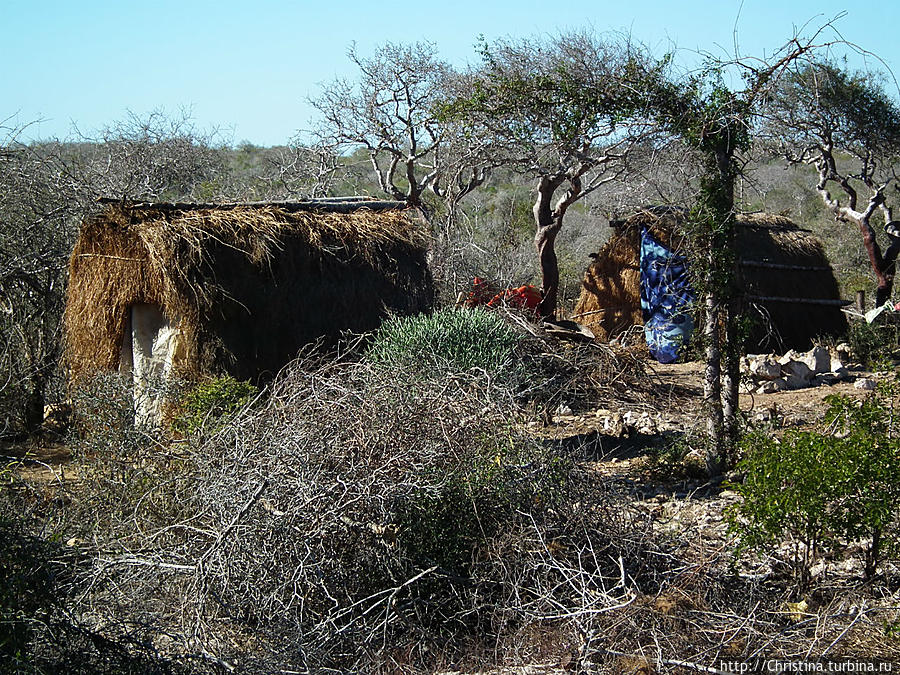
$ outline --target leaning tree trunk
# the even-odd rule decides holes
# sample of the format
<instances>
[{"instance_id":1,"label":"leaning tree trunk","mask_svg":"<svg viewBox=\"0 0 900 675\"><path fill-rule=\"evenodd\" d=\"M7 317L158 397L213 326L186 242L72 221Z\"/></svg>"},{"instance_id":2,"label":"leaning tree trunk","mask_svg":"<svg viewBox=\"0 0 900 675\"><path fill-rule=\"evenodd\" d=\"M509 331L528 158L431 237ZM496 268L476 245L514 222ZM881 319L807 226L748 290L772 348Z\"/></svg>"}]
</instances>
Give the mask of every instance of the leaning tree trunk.
<instances>
[{"instance_id":1,"label":"leaning tree trunk","mask_svg":"<svg viewBox=\"0 0 900 675\"><path fill-rule=\"evenodd\" d=\"M875 298L875 306L878 307L886 303L891 297L895 273L895 266L897 255L897 246L891 245L883 255L870 222L870 218L864 215L856 220L863 239L863 243L873 271L876 277L877 282Z\"/></svg>"},{"instance_id":2,"label":"leaning tree trunk","mask_svg":"<svg viewBox=\"0 0 900 675\"><path fill-rule=\"evenodd\" d=\"M538 254L542 280L542 291L543 297L537 308L538 312L542 319L549 320L555 319L560 277L557 256L555 250L555 241L562 224L562 219L560 218L549 225L538 228L535 238L535 244Z\"/></svg>"},{"instance_id":3,"label":"leaning tree trunk","mask_svg":"<svg viewBox=\"0 0 900 675\"><path fill-rule=\"evenodd\" d=\"M856 208L860 198L847 177L835 177L834 167L835 163L831 150L823 150L823 154L818 163L819 179L816 189L826 207L833 213L836 219L849 224L855 224L859 229L871 268L876 277L877 283L875 298L876 307L882 305L890 299L893 287L897 255L900 250L900 242L892 235L890 246L883 255L871 223L871 217L880 208L885 215L885 220L890 220L891 209L885 206L885 197L882 189L876 188L870 197L865 209L861 211ZM833 197L828 189L828 183L835 179L848 199L846 205Z\"/></svg>"},{"instance_id":4,"label":"leaning tree trunk","mask_svg":"<svg viewBox=\"0 0 900 675\"><path fill-rule=\"evenodd\" d=\"M566 180L566 176L545 177L540 178L537 190L537 197L533 208L536 230L534 242L538 255L542 281L542 299L537 308L540 317L545 320L551 320L555 318L560 277L555 245L556 238L561 228L565 211L572 200L571 195L575 189L580 193L580 183L576 184L554 209L551 201L556 190Z\"/></svg>"}]
</instances>

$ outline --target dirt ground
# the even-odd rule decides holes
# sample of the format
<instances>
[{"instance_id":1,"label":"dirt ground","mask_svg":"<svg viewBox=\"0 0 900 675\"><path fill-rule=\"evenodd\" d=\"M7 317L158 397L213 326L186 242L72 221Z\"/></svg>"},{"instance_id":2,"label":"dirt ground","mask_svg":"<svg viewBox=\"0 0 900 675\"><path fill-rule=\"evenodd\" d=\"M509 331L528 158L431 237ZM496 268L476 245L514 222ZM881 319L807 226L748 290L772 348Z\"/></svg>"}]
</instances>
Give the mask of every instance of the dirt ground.
<instances>
[{"instance_id":1,"label":"dirt ground","mask_svg":"<svg viewBox=\"0 0 900 675\"><path fill-rule=\"evenodd\" d=\"M617 435L615 425L608 424L609 416L620 415L626 418L625 426L649 432L690 431L701 427L704 364L700 362L661 364L655 362L647 366L656 396L654 402L642 401L630 406L619 402L601 405L594 411L584 411L574 414L562 407L552 418L552 424L546 431L547 436L557 438L594 431L609 435ZM806 428L814 426L820 421L827 404L826 397L837 394L860 398L869 393L853 386L856 380L862 378L877 378L879 376L857 369L851 371L847 380L795 390L785 390L767 394L740 393L740 408L753 422L776 421L778 426ZM652 423L642 424L642 420L652 420Z\"/></svg>"}]
</instances>

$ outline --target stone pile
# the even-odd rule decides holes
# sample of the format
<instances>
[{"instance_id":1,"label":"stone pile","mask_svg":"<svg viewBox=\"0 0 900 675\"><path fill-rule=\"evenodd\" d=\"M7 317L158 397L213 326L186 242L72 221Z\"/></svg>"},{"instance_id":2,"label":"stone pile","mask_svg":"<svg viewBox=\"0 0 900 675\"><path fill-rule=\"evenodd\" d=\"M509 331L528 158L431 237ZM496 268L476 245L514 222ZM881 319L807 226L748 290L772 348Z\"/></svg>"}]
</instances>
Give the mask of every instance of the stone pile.
<instances>
[{"instance_id":1,"label":"stone pile","mask_svg":"<svg viewBox=\"0 0 900 675\"><path fill-rule=\"evenodd\" d=\"M849 348L842 344L837 347L833 353L824 347L819 346L802 353L792 350L781 356L770 354L747 355L741 359L741 387L743 392L763 394L786 390L798 389L850 379L850 374L843 362L849 354Z\"/></svg>"}]
</instances>

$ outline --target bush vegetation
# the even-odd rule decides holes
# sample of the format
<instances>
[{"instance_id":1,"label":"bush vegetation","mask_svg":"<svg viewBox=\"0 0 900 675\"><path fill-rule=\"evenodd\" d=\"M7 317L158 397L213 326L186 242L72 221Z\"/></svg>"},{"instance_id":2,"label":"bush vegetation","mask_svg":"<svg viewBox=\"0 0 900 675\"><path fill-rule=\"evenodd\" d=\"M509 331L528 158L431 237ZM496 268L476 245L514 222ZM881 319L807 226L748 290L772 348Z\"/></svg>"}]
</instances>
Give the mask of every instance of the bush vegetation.
<instances>
[{"instance_id":1,"label":"bush vegetation","mask_svg":"<svg viewBox=\"0 0 900 675\"><path fill-rule=\"evenodd\" d=\"M397 318L388 321L377 331L367 352L368 359L382 366L405 368L416 367L427 373L436 372L465 372L475 369L507 380L521 373L521 361L517 352L521 339L519 334L502 315L497 312L476 308L443 308L431 314Z\"/></svg>"},{"instance_id":2,"label":"bush vegetation","mask_svg":"<svg viewBox=\"0 0 900 675\"><path fill-rule=\"evenodd\" d=\"M807 581L810 566L821 551L836 553L853 542L863 541L865 576L871 579L886 555L896 553L900 507L900 446L893 416L893 389L885 388L861 402L844 396L828 396L829 407L825 417L828 428L825 432L787 431L780 440L767 432L750 433L743 438L744 457L737 470L744 474L743 482L735 487L744 499L731 514L731 522L744 547L769 548L787 539L795 548L790 561L800 581Z\"/></svg>"},{"instance_id":3,"label":"bush vegetation","mask_svg":"<svg viewBox=\"0 0 900 675\"><path fill-rule=\"evenodd\" d=\"M230 376L221 376L214 378L210 378L190 388L181 398L172 426L174 431L184 434L192 434L202 429L213 430L224 423L228 417L250 403L260 390L248 381L240 381Z\"/></svg>"},{"instance_id":4,"label":"bush vegetation","mask_svg":"<svg viewBox=\"0 0 900 675\"><path fill-rule=\"evenodd\" d=\"M298 362L273 384L267 403L174 446L129 425L130 405L112 392L114 380L98 380L93 400L108 400L110 410L95 409L96 420L118 420L115 425L97 424L90 431L103 440L79 453L78 471L86 477L75 500L59 513L55 536L71 548L68 578L53 591L64 601L69 630L107 641L110 650L126 646L134 657L169 668L227 664L244 672L331 669L360 672L390 664L407 671L491 649L484 635L513 637L526 626L579 607L602 606L630 592L603 580L618 578L622 564L638 575L643 564L637 551L616 537L632 525L614 506L615 499L581 471L572 454L524 434L513 392L495 379L461 369L426 374L416 367L327 360ZM40 623L35 631L15 638L32 657L47 634ZM578 578L564 583L569 568L580 570Z\"/></svg>"},{"instance_id":5,"label":"bush vegetation","mask_svg":"<svg viewBox=\"0 0 900 675\"><path fill-rule=\"evenodd\" d=\"M875 369L891 361L900 346L900 325L891 321L886 321L880 318L871 324L865 321L850 321L847 339L854 357L866 368Z\"/></svg>"}]
</instances>

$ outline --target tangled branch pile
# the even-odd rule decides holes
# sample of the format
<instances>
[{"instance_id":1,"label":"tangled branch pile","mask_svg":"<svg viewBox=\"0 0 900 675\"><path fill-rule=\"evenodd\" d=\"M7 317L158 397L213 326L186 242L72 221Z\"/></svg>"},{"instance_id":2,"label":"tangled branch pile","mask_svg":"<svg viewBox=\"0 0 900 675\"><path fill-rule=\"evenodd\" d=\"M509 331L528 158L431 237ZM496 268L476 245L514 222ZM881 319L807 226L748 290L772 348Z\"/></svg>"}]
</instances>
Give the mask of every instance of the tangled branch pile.
<instances>
[{"instance_id":1,"label":"tangled branch pile","mask_svg":"<svg viewBox=\"0 0 900 675\"><path fill-rule=\"evenodd\" d=\"M164 446L128 424L126 415L91 413L98 423L82 447L81 482L29 493L23 502L66 543L49 552L58 604L16 637L39 670L65 666L73 672L415 672L484 668L485 664L572 663L589 672L679 672L680 663L715 665L720 659L852 653L887 654L892 641L872 629L891 614L857 604L841 588L822 588L816 609L796 620L782 609L787 586L774 575L737 574L728 541L709 537L710 522L660 517L658 503L641 500L623 478L602 474L574 450L524 434L517 390L475 371L422 372L415 367L309 357L293 365L272 384L267 402L242 409L229 423ZM96 404L114 406L114 379L105 379Z\"/></svg>"}]
</instances>

